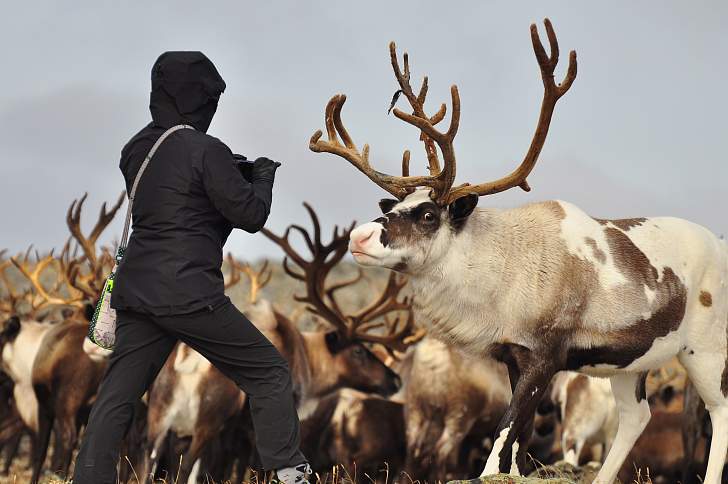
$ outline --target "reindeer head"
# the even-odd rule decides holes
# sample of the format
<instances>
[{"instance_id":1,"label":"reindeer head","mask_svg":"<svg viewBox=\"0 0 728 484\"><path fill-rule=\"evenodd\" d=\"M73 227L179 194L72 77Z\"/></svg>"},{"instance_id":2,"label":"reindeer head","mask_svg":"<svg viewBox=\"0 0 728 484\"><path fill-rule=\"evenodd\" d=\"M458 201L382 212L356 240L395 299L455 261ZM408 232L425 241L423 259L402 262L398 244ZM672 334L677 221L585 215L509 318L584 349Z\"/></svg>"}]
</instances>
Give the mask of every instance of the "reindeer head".
<instances>
[{"instance_id":1,"label":"reindeer head","mask_svg":"<svg viewBox=\"0 0 728 484\"><path fill-rule=\"evenodd\" d=\"M551 51L548 56L538 36L536 25L531 25L531 38L544 86L544 94L538 123L529 149L519 167L510 174L497 180L474 185L467 183L453 187L456 175L456 160L453 142L458 130L460 117L460 99L457 86L451 86L452 113L447 131L440 131L434 127L447 116L445 103L432 117L423 112L429 81L426 76L417 95L411 87L408 55L404 53L404 73L400 68L394 43L390 43L391 63L400 88L392 99L392 108L400 94L404 94L413 110L411 114L394 108L394 116L420 129L420 140L424 143L430 175L426 176L409 176L410 151L405 151L402 160L402 177L385 174L372 168L369 162L369 145L364 145L360 153L341 121L341 110L347 98L343 95L335 95L326 106L326 125L328 140L321 140L323 132L317 131L311 138L309 147L312 151L332 153L346 159L371 180L397 198L383 200L379 203L384 216L351 231L350 249L356 261L363 265L374 265L411 273L443 256L449 249L449 241L461 231L476 206L480 196L498 193L514 187L531 190L526 180L535 165L546 138L556 101L569 90L576 76L577 68L575 51L570 53L568 70L564 81L557 85L554 81L554 72L559 56L558 42L550 22L547 18L545 24ZM438 149L444 162L441 168Z\"/></svg>"},{"instance_id":2,"label":"reindeer head","mask_svg":"<svg viewBox=\"0 0 728 484\"><path fill-rule=\"evenodd\" d=\"M356 283L364 276L360 270L355 278L331 284L326 282L330 272L346 254L349 237L352 226L340 233L338 227L334 228L332 240L329 244L322 243L320 225L317 217L311 206L304 204L311 217L314 229L313 237L301 226L291 225L281 237L263 228L263 233L283 249L287 256L284 260L283 268L290 276L305 283L306 295L293 297L298 301L306 303L309 311L320 317L334 328L323 336L326 348L332 357L337 376L336 386L348 386L362 390L390 394L397 390L400 378L371 352L363 343L382 344L389 351L404 351L416 338L410 299L397 299L406 281L392 273L384 290L371 304L357 312L343 311L337 299L337 291ZM290 230L299 231L313 256L308 261L294 249L289 242ZM298 266L301 272L294 271L289 265L289 258ZM391 322L388 317L391 313L400 313L400 317Z\"/></svg>"}]
</instances>

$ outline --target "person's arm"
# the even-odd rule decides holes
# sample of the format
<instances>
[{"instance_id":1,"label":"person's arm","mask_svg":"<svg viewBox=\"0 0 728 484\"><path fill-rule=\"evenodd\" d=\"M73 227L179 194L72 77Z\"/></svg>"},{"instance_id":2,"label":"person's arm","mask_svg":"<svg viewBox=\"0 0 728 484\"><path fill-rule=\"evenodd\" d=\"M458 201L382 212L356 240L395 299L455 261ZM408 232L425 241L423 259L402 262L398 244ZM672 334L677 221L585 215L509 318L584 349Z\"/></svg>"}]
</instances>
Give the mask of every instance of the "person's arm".
<instances>
[{"instance_id":1,"label":"person's arm","mask_svg":"<svg viewBox=\"0 0 728 484\"><path fill-rule=\"evenodd\" d=\"M223 143L216 143L205 151L203 162L203 182L206 193L215 207L235 228L239 228L251 233L257 232L264 226L270 211L275 170L280 164L264 158L260 158L255 162L252 172L252 182L247 182L236 166L234 158L230 150Z\"/></svg>"}]
</instances>

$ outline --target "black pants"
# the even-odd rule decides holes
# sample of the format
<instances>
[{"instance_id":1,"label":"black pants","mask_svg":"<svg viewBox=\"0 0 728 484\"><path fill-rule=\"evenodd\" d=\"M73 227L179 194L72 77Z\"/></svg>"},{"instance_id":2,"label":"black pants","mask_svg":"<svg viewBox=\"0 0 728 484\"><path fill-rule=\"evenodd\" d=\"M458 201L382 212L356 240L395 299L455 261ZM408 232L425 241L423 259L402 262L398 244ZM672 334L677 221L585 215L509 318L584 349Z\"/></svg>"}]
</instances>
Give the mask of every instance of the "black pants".
<instances>
[{"instance_id":1,"label":"black pants","mask_svg":"<svg viewBox=\"0 0 728 484\"><path fill-rule=\"evenodd\" d=\"M132 422L134 406L154 380L178 340L182 341L205 357L224 374L235 382L248 395L256 437L256 445L263 466L267 471L300 464L306 460L299 450L299 422L292 393L292 382L287 362L263 334L231 303L227 302L218 308L184 315L158 317L129 311L119 311L117 315L116 345L89 419L75 467L74 484L111 484L116 482L116 470L121 443Z\"/></svg>"}]
</instances>

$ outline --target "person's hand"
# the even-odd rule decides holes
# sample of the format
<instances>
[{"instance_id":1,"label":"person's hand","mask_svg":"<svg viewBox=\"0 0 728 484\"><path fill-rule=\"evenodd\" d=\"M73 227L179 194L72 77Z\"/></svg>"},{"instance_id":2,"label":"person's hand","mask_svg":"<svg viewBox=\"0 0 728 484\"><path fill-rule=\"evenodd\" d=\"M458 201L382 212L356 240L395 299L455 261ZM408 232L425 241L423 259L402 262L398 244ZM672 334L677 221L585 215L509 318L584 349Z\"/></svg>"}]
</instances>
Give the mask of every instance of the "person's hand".
<instances>
[{"instance_id":1,"label":"person's hand","mask_svg":"<svg viewBox=\"0 0 728 484\"><path fill-rule=\"evenodd\" d=\"M248 161L245 155L233 154L236 166L247 182L252 183L253 179L252 177L253 163L252 161Z\"/></svg>"},{"instance_id":2,"label":"person's hand","mask_svg":"<svg viewBox=\"0 0 728 484\"><path fill-rule=\"evenodd\" d=\"M253 164L252 175L253 181L267 181L273 184L276 169L282 164L264 157L258 157Z\"/></svg>"}]
</instances>

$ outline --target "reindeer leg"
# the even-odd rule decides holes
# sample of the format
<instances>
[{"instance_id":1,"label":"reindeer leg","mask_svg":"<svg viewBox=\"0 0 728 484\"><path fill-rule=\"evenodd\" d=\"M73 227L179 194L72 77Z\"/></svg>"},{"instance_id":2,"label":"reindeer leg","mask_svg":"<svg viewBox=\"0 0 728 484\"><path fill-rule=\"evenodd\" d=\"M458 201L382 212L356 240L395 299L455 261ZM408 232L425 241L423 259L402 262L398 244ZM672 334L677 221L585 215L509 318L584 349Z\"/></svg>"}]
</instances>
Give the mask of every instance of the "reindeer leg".
<instances>
[{"instance_id":1,"label":"reindeer leg","mask_svg":"<svg viewBox=\"0 0 728 484\"><path fill-rule=\"evenodd\" d=\"M646 396L638 391L640 387L644 388L644 381L647 373L630 373L628 374L620 374L610 377L611 387L619 414L619 422L616 437L603 465L594 482L600 484L610 484L614 481L625 459L631 450L635 442L649 421L651 415Z\"/></svg>"},{"instance_id":2,"label":"reindeer leg","mask_svg":"<svg viewBox=\"0 0 728 484\"><path fill-rule=\"evenodd\" d=\"M32 465L33 469L31 481L34 484L38 482L45 462L53 425L53 416L39 405L38 412L38 430L37 434L33 436L33 445L34 449L32 460Z\"/></svg>"},{"instance_id":3,"label":"reindeer leg","mask_svg":"<svg viewBox=\"0 0 728 484\"><path fill-rule=\"evenodd\" d=\"M77 430L76 426L75 415L66 415L61 417L57 417L55 425L56 443L53 453L53 472L59 472L64 476L66 475L70 466L73 451L77 442Z\"/></svg>"},{"instance_id":4,"label":"reindeer leg","mask_svg":"<svg viewBox=\"0 0 728 484\"><path fill-rule=\"evenodd\" d=\"M207 429L196 427L194 435L187 451L184 455L177 481L183 483L196 482L197 471L200 465L199 460L204 449L210 441L213 435L210 431L215 429Z\"/></svg>"},{"instance_id":5,"label":"reindeer leg","mask_svg":"<svg viewBox=\"0 0 728 484\"><path fill-rule=\"evenodd\" d=\"M559 353L552 348L531 351L523 347L512 346L509 350L506 358L498 357L508 364L512 381L518 376L510 404L498 427L495 440L481 477L499 473L520 474L521 469L517 462L517 455L525 457L526 447L532 431L536 409L551 379L559 368L558 364L554 360L553 355ZM538 364L528 364L533 361Z\"/></svg>"},{"instance_id":6,"label":"reindeer leg","mask_svg":"<svg viewBox=\"0 0 728 484\"><path fill-rule=\"evenodd\" d=\"M724 394L722 382L728 373L728 357L723 353L708 350L696 344L690 348L694 351L684 352L678 357L687 370L690 379L704 403L709 414L712 427L712 434L707 469L703 483L710 484L720 484L723 467L725 463L728 446L728 397Z\"/></svg>"},{"instance_id":7,"label":"reindeer leg","mask_svg":"<svg viewBox=\"0 0 728 484\"><path fill-rule=\"evenodd\" d=\"M18 429L16 436L6 443L5 452L5 458L3 466L2 475L9 475L10 470L12 463L14 459L17 455L21 440L23 436L22 425Z\"/></svg>"}]
</instances>

